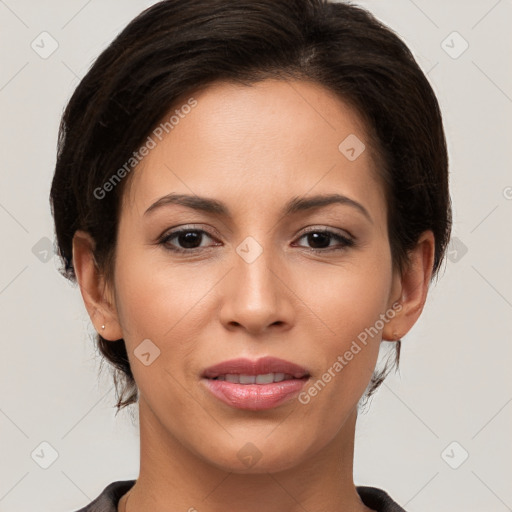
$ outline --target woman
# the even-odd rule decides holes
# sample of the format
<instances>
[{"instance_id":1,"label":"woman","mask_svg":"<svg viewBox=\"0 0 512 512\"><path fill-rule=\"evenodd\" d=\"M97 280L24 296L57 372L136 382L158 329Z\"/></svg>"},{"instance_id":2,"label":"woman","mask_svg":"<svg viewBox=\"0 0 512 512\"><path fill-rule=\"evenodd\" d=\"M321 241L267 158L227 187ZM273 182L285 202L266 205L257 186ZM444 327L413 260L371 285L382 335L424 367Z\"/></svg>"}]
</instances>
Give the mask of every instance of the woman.
<instances>
[{"instance_id":1,"label":"woman","mask_svg":"<svg viewBox=\"0 0 512 512\"><path fill-rule=\"evenodd\" d=\"M80 511L218 511L404 511L383 489L353 484L354 429L360 404L375 392L391 368L374 373L381 340L394 341L399 363L400 341L420 317L430 284L443 261L451 227L447 150L438 102L426 78L403 42L369 13L352 5L315 0L192 0L185 2L164 0L135 18L99 57L75 91L63 115L51 201L64 276L78 282L103 355L114 366L119 408L138 402L140 423L140 472L137 480L111 482L96 500Z\"/></svg>"}]
</instances>

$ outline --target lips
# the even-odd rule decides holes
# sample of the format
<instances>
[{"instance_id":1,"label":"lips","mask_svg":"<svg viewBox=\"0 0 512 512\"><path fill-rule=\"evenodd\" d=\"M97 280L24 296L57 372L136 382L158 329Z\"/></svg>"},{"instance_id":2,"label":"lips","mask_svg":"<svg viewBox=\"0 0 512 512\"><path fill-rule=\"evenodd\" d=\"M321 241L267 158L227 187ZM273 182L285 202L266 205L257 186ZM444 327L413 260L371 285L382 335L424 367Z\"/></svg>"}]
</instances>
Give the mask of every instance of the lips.
<instances>
[{"instance_id":1,"label":"lips","mask_svg":"<svg viewBox=\"0 0 512 512\"><path fill-rule=\"evenodd\" d=\"M270 374L279 375L278 379L282 378L280 374L284 374L283 380L287 380L291 378L300 379L310 376L308 370L294 363L281 359L273 357L264 357L254 361L246 358L241 358L225 361L207 368L202 375L203 378L212 379L220 378L221 381L228 376L228 380L234 378L229 376L237 375L242 378L238 382L251 381L246 377L255 376L262 376Z\"/></svg>"},{"instance_id":2,"label":"lips","mask_svg":"<svg viewBox=\"0 0 512 512\"><path fill-rule=\"evenodd\" d=\"M245 410L259 411L280 406L291 400L303 389L311 375L308 370L294 363L273 357L265 357L254 361L242 358L226 361L207 368L202 374L201 384L217 399L230 407Z\"/></svg>"}]
</instances>

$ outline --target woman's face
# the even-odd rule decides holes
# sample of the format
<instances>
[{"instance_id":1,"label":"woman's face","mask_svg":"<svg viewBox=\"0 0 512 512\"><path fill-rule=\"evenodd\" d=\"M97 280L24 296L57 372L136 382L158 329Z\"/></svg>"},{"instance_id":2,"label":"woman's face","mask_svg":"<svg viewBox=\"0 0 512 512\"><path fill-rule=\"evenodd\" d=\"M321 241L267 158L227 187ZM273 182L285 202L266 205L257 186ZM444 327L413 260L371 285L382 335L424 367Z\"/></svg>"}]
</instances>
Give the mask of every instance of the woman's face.
<instances>
[{"instance_id":1,"label":"woman's face","mask_svg":"<svg viewBox=\"0 0 512 512\"><path fill-rule=\"evenodd\" d=\"M210 463L235 473L283 470L298 464L340 439L343 424L353 415L375 367L385 319L393 317L392 305L400 296L400 279L393 272L386 222L386 204L382 186L376 181L367 138L357 114L328 91L317 84L266 80L250 87L219 82L193 97L198 102L193 108L180 110L179 122L161 138L134 171L122 205L115 260L115 305L139 392L142 421ZM209 390L213 382L202 375L206 368L237 357L255 361L268 355L302 366L310 376L297 385L300 389L278 401L222 400ZM286 209L315 197L337 194L349 199L314 207ZM221 203L225 212L204 210L191 205L200 198ZM188 206L168 200L149 208L167 194L191 196ZM245 384L216 383L238 391ZM260 460L253 466L247 463L247 453ZM182 228L190 234L169 236Z\"/></svg>"}]
</instances>

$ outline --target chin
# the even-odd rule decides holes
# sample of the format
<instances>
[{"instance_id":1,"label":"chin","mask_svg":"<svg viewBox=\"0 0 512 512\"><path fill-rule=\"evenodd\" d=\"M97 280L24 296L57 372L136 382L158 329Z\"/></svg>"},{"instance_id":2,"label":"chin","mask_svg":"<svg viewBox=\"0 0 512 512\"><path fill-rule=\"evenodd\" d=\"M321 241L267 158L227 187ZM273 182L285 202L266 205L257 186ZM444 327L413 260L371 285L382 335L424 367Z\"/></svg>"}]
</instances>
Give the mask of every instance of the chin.
<instances>
[{"instance_id":1,"label":"chin","mask_svg":"<svg viewBox=\"0 0 512 512\"><path fill-rule=\"evenodd\" d=\"M220 451L217 453L209 453L205 458L209 463L224 471L239 474L254 474L273 473L288 470L298 465L307 454L303 452L304 448L304 439L297 439L295 443L285 446L282 443L277 445L266 439L266 433L261 439L260 443L256 438L252 441L243 441L239 443L232 443L237 446L223 447L219 445Z\"/></svg>"}]
</instances>

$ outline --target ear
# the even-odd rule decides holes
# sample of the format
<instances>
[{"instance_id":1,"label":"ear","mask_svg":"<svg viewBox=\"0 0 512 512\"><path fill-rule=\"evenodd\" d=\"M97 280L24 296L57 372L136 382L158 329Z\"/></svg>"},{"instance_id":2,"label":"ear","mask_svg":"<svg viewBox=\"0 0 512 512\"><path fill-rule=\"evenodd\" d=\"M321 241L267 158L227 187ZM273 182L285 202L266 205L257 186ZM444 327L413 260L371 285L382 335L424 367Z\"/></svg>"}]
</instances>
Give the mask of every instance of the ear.
<instances>
[{"instance_id":1,"label":"ear","mask_svg":"<svg viewBox=\"0 0 512 512\"><path fill-rule=\"evenodd\" d=\"M396 315L386 324L383 330L383 340L396 341L403 337L414 325L422 312L426 299L432 273L435 250L435 242L433 232L429 230L422 233L414 249L409 252L409 263L401 275L394 275L393 291L391 297L395 299L388 305L390 309L393 304L400 303L401 309L395 306Z\"/></svg>"},{"instance_id":2,"label":"ear","mask_svg":"<svg viewBox=\"0 0 512 512\"><path fill-rule=\"evenodd\" d=\"M123 337L113 296L99 269L93 254L95 244L90 234L84 231L77 230L73 238L73 265L84 303L93 324L98 333L107 340L114 341Z\"/></svg>"}]
</instances>

